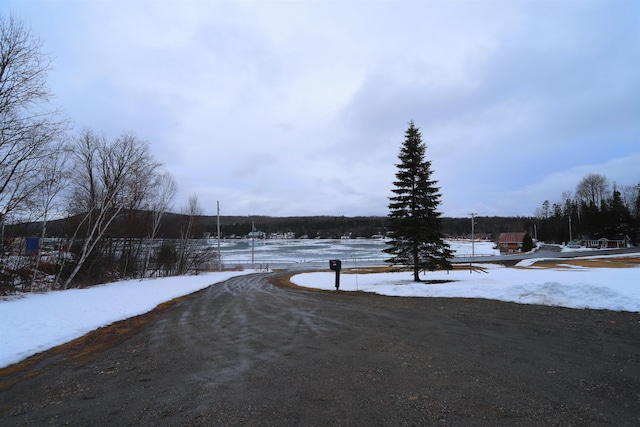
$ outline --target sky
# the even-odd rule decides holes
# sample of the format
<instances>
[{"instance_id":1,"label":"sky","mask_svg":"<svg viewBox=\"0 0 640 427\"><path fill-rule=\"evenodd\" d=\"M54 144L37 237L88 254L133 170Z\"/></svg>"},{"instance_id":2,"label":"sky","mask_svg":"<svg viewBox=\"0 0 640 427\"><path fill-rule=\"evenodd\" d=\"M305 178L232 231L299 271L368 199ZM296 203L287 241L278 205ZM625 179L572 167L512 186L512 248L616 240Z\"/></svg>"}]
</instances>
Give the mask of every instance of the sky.
<instances>
[{"instance_id":1,"label":"sky","mask_svg":"<svg viewBox=\"0 0 640 427\"><path fill-rule=\"evenodd\" d=\"M487 273L470 274L467 270L454 270L450 272L428 272L424 279L454 281L449 283L430 285L412 282L412 272L367 274L341 274L340 291L374 292L381 295L418 297L481 298L528 304L640 312L640 290L637 286L640 268L592 268L567 266L563 268L539 268L534 260L524 260L519 269L484 263ZM0 369L32 355L72 340L100 327L150 311L158 304L202 289L236 275L252 273L247 271L209 273L193 276L184 276L142 280L129 280L83 289L25 294L9 299L0 299L0 323L4 326L0 331ZM300 286L329 290L335 290L334 272L316 272L293 275L292 282Z\"/></svg>"},{"instance_id":2,"label":"sky","mask_svg":"<svg viewBox=\"0 0 640 427\"><path fill-rule=\"evenodd\" d=\"M128 131L149 143L153 154L175 178L179 189L172 211L183 211L190 196L196 195L206 215L215 215L218 200L221 215L295 216L300 215L386 215L400 149L410 119L420 128L442 197L439 211L445 216L532 216L545 200L559 202L564 191L572 191L587 173L601 174L621 187L640 184L640 1L559 0L555 1L433 0L227 1L167 0L0 0L0 14L13 14L29 26L55 60L48 82L58 105L72 121L71 137L88 128L113 139Z\"/></svg>"}]
</instances>

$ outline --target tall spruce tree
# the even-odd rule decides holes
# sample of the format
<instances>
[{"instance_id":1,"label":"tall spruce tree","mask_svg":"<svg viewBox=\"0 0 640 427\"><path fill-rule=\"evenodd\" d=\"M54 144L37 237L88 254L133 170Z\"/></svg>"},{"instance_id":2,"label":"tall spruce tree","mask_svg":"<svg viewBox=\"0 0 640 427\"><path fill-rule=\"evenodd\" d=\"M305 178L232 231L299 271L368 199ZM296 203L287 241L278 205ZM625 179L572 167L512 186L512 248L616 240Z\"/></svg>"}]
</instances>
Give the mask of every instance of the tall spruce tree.
<instances>
[{"instance_id":1,"label":"tall spruce tree","mask_svg":"<svg viewBox=\"0 0 640 427\"><path fill-rule=\"evenodd\" d=\"M432 271L438 268L451 269L449 259L453 256L449 246L444 240L440 230L440 214L437 210L440 200L439 188L436 187L437 181L432 180L431 162L425 160L426 145L422 141L422 135L412 120L405 134L405 138L399 156L400 163L396 165L398 169L393 191L394 195L390 197L389 211L389 246L383 251L393 256L386 262L413 266L414 280L420 282L419 271Z\"/></svg>"}]
</instances>

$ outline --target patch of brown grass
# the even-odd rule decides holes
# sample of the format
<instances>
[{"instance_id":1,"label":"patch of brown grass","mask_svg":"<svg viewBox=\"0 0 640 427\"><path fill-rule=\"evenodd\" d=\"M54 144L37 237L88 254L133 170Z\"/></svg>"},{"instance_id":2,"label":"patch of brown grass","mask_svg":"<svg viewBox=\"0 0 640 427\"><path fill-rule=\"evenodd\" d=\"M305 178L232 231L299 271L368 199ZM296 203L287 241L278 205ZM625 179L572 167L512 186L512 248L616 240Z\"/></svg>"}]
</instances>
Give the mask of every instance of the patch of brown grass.
<instances>
[{"instance_id":1,"label":"patch of brown grass","mask_svg":"<svg viewBox=\"0 0 640 427\"><path fill-rule=\"evenodd\" d=\"M380 273L403 272L408 272L412 271L412 267L408 266L380 266L376 267L369 267L353 268L342 270L342 274L367 274ZM469 264L455 264L452 266L452 270L469 270ZM473 264L472 267L473 270L481 271L485 271L486 268L478 264Z\"/></svg>"},{"instance_id":2,"label":"patch of brown grass","mask_svg":"<svg viewBox=\"0 0 640 427\"><path fill-rule=\"evenodd\" d=\"M75 359L90 360L100 352L117 344L125 340L143 329L160 314L167 310L175 304L187 300L190 296L182 296L167 302L162 303L157 306L150 312L116 322L110 325L100 328L72 341L54 348L54 352L68 354Z\"/></svg>"},{"instance_id":3,"label":"patch of brown grass","mask_svg":"<svg viewBox=\"0 0 640 427\"><path fill-rule=\"evenodd\" d=\"M268 282L275 286L286 288L295 289L299 289L308 291L325 292L325 290L315 289L313 288L301 287L291 282L291 277L296 274L301 274L298 272L287 272L270 277ZM315 272L313 271L304 271L307 272Z\"/></svg>"},{"instance_id":4,"label":"patch of brown grass","mask_svg":"<svg viewBox=\"0 0 640 427\"><path fill-rule=\"evenodd\" d=\"M603 257L601 258L575 259L565 259L543 260L536 262L531 267L517 267L520 268L525 268L538 267L561 269L569 269L572 267L595 268L632 268L640 265L640 257Z\"/></svg>"},{"instance_id":5,"label":"patch of brown grass","mask_svg":"<svg viewBox=\"0 0 640 427\"><path fill-rule=\"evenodd\" d=\"M302 289L307 291L322 292L333 292L333 290L317 289L313 288L301 287L291 282L291 276L298 274L312 272L328 272L325 270L312 270L314 271L294 272L284 272L270 278L269 281L272 285L280 287L296 289ZM370 274L396 272L407 271L412 271L411 267L401 266L377 266L375 267L370 267L350 268L341 270L341 274ZM470 266L462 264L460 265L454 265L452 269L455 270L468 270ZM422 283L432 284L439 283L447 283L451 281L447 280L435 280L431 281L427 280ZM478 265L473 265L473 271L485 272L486 268Z\"/></svg>"},{"instance_id":6,"label":"patch of brown grass","mask_svg":"<svg viewBox=\"0 0 640 427\"><path fill-rule=\"evenodd\" d=\"M37 376L39 372L31 369L44 357L44 353L42 353L31 357L19 363L11 365L0 370L0 392L10 388L24 378L29 378ZM16 379L11 377L16 376Z\"/></svg>"},{"instance_id":7,"label":"patch of brown grass","mask_svg":"<svg viewBox=\"0 0 640 427\"><path fill-rule=\"evenodd\" d=\"M129 338L139 332L162 313L170 308L175 304L187 300L191 295L179 297L167 302L158 305L150 312L130 318L115 322L109 325L90 332L85 335L74 340L33 356L13 365L0 369L0 391L11 388L15 384L23 379L38 375L37 366L46 356L63 355L75 360L88 361L92 359L101 352Z\"/></svg>"},{"instance_id":8,"label":"patch of brown grass","mask_svg":"<svg viewBox=\"0 0 640 427\"><path fill-rule=\"evenodd\" d=\"M402 271L407 271L411 270L405 267L391 266L379 266L377 267L364 267L352 268L341 270L341 273L346 274L365 274L382 273Z\"/></svg>"},{"instance_id":9,"label":"patch of brown grass","mask_svg":"<svg viewBox=\"0 0 640 427\"><path fill-rule=\"evenodd\" d=\"M275 286L289 288L300 288L293 284L290 279L295 273L286 273L282 274L279 274L268 279L270 283Z\"/></svg>"}]
</instances>

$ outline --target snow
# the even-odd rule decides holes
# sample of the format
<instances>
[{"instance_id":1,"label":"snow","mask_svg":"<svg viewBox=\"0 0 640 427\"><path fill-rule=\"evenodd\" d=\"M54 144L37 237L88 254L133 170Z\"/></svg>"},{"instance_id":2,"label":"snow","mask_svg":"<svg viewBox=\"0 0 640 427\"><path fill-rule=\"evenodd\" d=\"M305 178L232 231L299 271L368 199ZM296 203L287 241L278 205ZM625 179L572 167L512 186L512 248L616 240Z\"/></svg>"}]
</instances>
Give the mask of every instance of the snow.
<instances>
[{"instance_id":1,"label":"snow","mask_svg":"<svg viewBox=\"0 0 640 427\"><path fill-rule=\"evenodd\" d=\"M256 263L293 262L325 262L329 259L340 259L344 261L359 262L369 260L383 260L389 257L382 251L388 247L387 240L381 239L261 239L253 241L246 239L240 240L221 240L221 251L223 262L230 264L248 262L253 258ZM473 247L470 240L447 240L455 256L471 256L472 250L476 256L500 255L499 250L494 249L495 243L484 240L475 240ZM217 240L210 239L209 244L214 248L217 244Z\"/></svg>"},{"instance_id":2,"label":"snow","mask_svg":"<svg viewBox=\"0 0 640 427\"><path fill-rule=\"evenodd\" d=\"M429 272L422 276L423 280L436 281L447 280L452 282L434 284L414 282L412 272L366 274L340 274L340 290L369 292L392 296L419 297L477 298L491 299L526 304L537 304L582 309L605 309L619 311L640 312L640 268L600 268L578 267L563 263L562 268L535 268L536 259L526 259L514 268L491 264L482 264L487 273L470 273L468 269L464 270ZM335 272L313 272L294 275L290 280L298 286L335 291Z\"/></svg>"},{"instance_id":3,"label":"snow","mask_svg":"<svg viewBox=\"0 0 640 427\"><path fill-rule=\"evenodd\" d=\"M161 303L192 293L237 275L252 273L253 271L225 272L207 273L194 276L185 276L140 280L129 280L83 289L74 289L37 294L27 294L17 297L0 301L0 367L4 367L37 353L78 338L93 330L112 323L150 311Z\"/></svg>"},{"instance_id":4,"label":"snow","mask_svg":"<svg viewBox=\"0 0 640 427\"><path fill-rule=\"evenodd\" d=\"M481 298L529 304L541 304L581 309L585 308L640 312L640 268L596 268L571 266L566 259L558 260L561 264L553 268L536 267L536 260L526 259L515 268L481 263L488 273L471 273L467 270L456 270L449 272L429 272L422 277L426 280L451 280L452 282L437 284L413 283L411 273L348 274L343 270L340 281L340 291L374 292L382 295L416 297ZM237 275L252 273L252 269L234 272L208 273L199 275L140 280L123 281L96 287L38 294L27 294L0 301L0 367L5 367L37 353L70 341L98 328L120 320L147 312L163 302L194 292ZM329 271L295 274L291 281L300 286L330 290L335 290L335 272Z\"/></svg>"}]
</instances>

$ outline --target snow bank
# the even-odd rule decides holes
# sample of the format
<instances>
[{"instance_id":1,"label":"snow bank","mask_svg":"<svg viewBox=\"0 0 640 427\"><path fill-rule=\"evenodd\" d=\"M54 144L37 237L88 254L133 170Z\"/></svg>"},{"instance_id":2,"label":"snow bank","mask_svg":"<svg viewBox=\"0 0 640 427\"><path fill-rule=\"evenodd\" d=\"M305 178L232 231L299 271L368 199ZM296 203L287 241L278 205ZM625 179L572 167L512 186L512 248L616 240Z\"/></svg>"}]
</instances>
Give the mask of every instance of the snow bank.
<instances>
[{"instance_id":1,"label":"snow bank","mask_svg":"<svg viewBox=\"0 0 640 427\"><path fill-rule=\"evenodd\" d=\"M243 272L227 272L207 273L196 276L185 276L143 280L132 280L119 282L83 289L75 289L38 294L27 294L21 297L0 301L0 367L4 367L37 353L80 337L93 330L111 323L148 312L160 304L175 298L189 294L237 275L251 273L252 271Z\"/></svg>"},{"instance_id":2,"label":"snow bank","mask_svg":"<svg viewBox=\"0 0 640 427\"><path fill-rule=\"evenodd\" d=\"M510 268L487 264L487 273L471 273L467 270L457 270L449 272L431 272L423 276L425 280L451 280L452 282L440 284L417 283L412 281L412 273L348 274L341 274L340 290L372 292L388 296L484 298L527 304L540 304L573 308L606 309L620 311L640 312L640 268L596 268L536 269ZM335 276L333 272L295 274L291 280L299 286L330 290L335 289Z\"/></svg>"}]
</instances>

